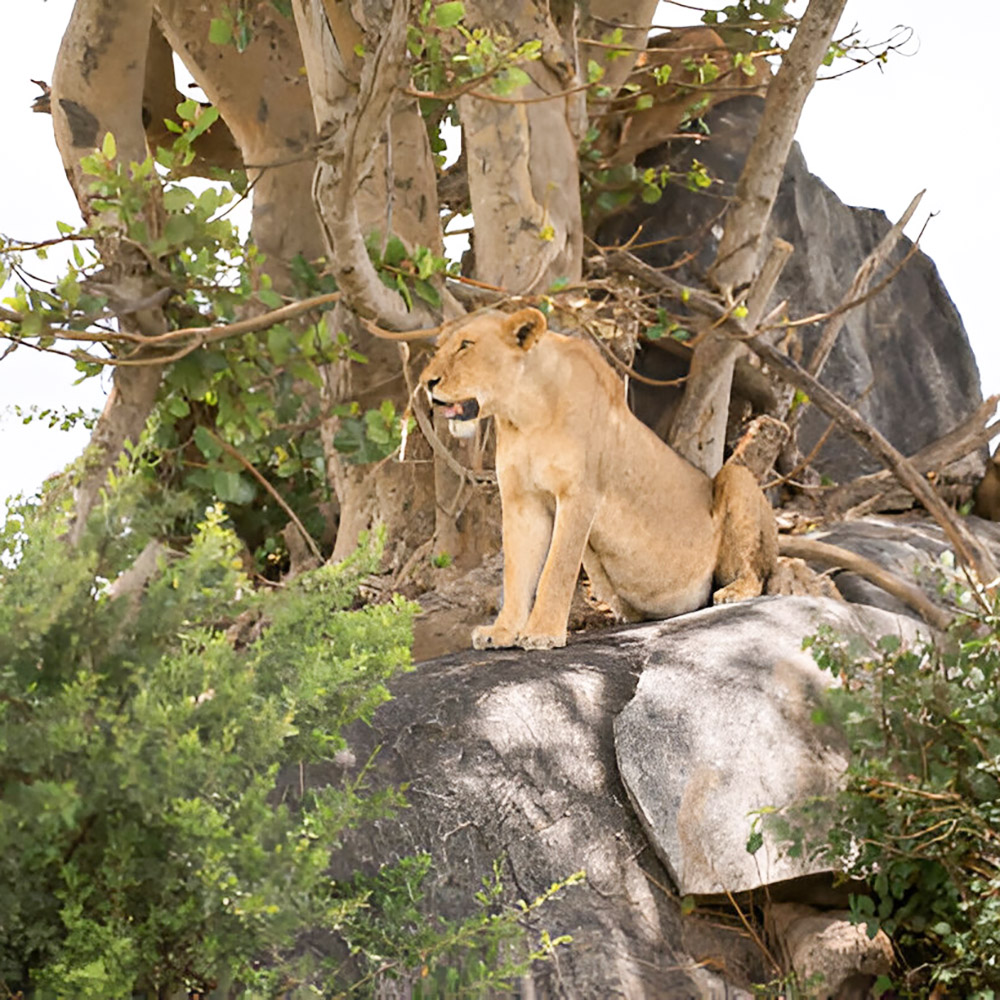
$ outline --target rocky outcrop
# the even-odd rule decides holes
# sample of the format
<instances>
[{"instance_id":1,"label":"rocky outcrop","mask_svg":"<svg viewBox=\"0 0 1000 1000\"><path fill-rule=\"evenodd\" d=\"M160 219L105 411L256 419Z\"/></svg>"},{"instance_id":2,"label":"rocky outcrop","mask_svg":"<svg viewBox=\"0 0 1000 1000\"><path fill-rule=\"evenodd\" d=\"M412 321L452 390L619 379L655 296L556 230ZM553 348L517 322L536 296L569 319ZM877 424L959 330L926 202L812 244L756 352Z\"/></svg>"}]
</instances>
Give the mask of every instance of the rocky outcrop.
<instances>
[{"instance_id":1,"label":"rocky outcrop","mask_svg":"<svg viewBox=\"0 0 1000 1000\"><path fill-rule=\"evenodd\" d=\"M809 535L819 540L846 549L869 559L903 579L917 583L931 599L947 610L961 610L954 604L954 595L942 589L952 559L944 555L952 550L941 527L927 515L909 514L900 516L879 516L838 523ZM852 572L833 570L832 579L842 596L850 602L881 608L897 614L915 617L917 612L874 584ZM989 550L995 560L1000 561L1000 524L969 516L965 524ZM817 564L814 569L831 572L832 567Z\"/></svg>"},{"instance_id":2,"label":"rocky outcrop","mask_svg":"<svg viewBox=\"0 0 1000 1000\"><path fill-rule=\"evenodd\" d=\"M814 860L789 857L767 838L754 855L745 848L752 818L762 810L781 808L811 797L832 794L847 762L840 744L810 718L822 691L833 681L802 648L802 640L823 625L873 641L888 633L913 638L918 628L913 621L877 609L823 599L794 597L743 602L729 607L719 606L672 620L656 642L632 699L615 721L615 744L619 773L651 843L682 894L738 893L824 870Z\"/></svg>"},{"instance_id":3,"label":"rocky outcrop","mask_svg":"<svg viewBox=\"0 0 1000 1000\"><path fill-rule=\"evenodd\" d=\"M933 441L972 411L981 398L978 370L960 317L942 284L931 259L919 252L885 290L849 314L821 378L907 455ZM668 165L682 177L696 157L722 182L707 193L688 191L681 183L669 186L660 201L651 206L637 201L601 225L596 237L603 246L627 242L642 225L642 236L633 252L655 266L675 265L687 252L695 256L674 273L681 281L701 279L714 258L721 233L720 220L758 126L763 99L742 96L720 105L705 117L711 137L663 144L637 157L638 167ZM796 247L774 292L773 303L788 299L792 316L804 316L833 308L847 289L857 268L891 226L883 211L845 206L821 180L809 172L798 145L793 145L770 224L770 233L790 241ZM814 467L838 481L879 469L878 462L844 436L835 433L821 451ZM828 423L818 412L807 411L798 439L803 452L808 453ZM806 359L820 335L819 325L800 329ZM884 273L900 262L912 244L903 238ZM661 364L652 348L647 364Z\"/></svg>"},{"instance_id":4,"label":"rocky outcrop","mask_svg":"<svg viewBox=\"0 0 1000 1000\"><path fill-rule=\"evenodd\" d=\"M825 616L875 629L908 629L893 616L845 611L833 601L767 598L656 623L588 636L556 651L465 652L424 664L393 682L394 700L379 708L370 727L358 726L348 732L351 753L341 766L312 770L306 777L310 784L336 783L353 774L380 748L365 782L374 787L407 783L408 808L349 834L336 861L335 876L426 849L435 858L428 888L428 908L451 917L472 912L481 878L502 858L509 900L532 898L555 881L583 868L588 878L546 906L538 920L549 931L574 937L555 964L539 966L520 993L536 997L706 998L745 997L750 983L768 981L777 973L747 935L682 910L680 894L633 810L619 772L618 759L632 772L644 759L659 771L672 750L686 754L693 770L719 762L720 756L741 757L751 771L779 751L782 719L797 717L803 729L799 746L818 747L823 740L804 733L804 698L822 682L793 646ZM664 717L646 717L645 735L619 736L616 758L615 718L632 702L638 683L640 693L656 689ZM754 720L768 694L739 706L734 689L752 691L770 677L775 697L783 692L788 710L773 717L776 728ZM744 803L729 799L731 841L724 850L732 858L742 855L750 827ZM720 735L711 756L695 761L689 753L703 749L690 730L695 717ZM675 767L676 784L664 796L681 801L685 776ZM763 917L744 896L744 908L763 928ZM722 657L731 672L724 680L713 665ZM745 888L752 880L741 877L732 887ZM298 785L298 771L286 779Z\"/></svg>"},{"instance_id":5,"label":"rocky outcrop","mask_svg":"<svg viewBox=\"0 0 1000 1000\"><path fill-rule=\"evenodd\" d=\"M796 903L776 903L769 908L767 918L769 935L776 943L785 967L794 972L806 995L821 1000L867 1000L871 995L870 989L877 977L890 974L893 963L892 943L880 928L873 938L869 938L865 924L852 924L849 911L833 910L822 912L812 907Z\"/></svg>"}]
</instances>

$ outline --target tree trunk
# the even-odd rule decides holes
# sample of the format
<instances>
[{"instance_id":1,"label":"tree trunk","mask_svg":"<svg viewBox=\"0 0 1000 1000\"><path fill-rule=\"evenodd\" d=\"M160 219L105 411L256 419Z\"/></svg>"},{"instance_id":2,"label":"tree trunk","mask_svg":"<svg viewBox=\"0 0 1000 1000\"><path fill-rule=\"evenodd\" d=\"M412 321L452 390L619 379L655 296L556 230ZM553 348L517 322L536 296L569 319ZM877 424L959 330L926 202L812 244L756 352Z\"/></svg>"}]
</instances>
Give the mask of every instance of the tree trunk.
<instances>
[{"instance_id":1,"label":"tree trunk","mask_svg":"<svg viewBox=\"0 0 1000 1000\"><path fill-rule=\"evenodd\" d=\"M760 128L752 144L739 179L734 200L726 216L722 238L709 277L721 290L727 301L734 302L734 295L751 284L760 262L762 242L800 115L847 0L812 0L801 19L788 50L768 90ZM691 372L671 435L671 443L680 453L712 476L721 466L725 423L731 393L732 371L741 347L723 331L711 330L695 345Z\"/></svg>"},{"instance_id":2,"label":"tree trunk","mask_svg":"<svg viewBox=\"0 0 1000 1000\"><path fill-rule=\"evenodd\" d=\"M110 211L99 217L92 208L88 182L79 162L112 133L116 141L118 163L142 162L147 156L142 110L146 54L151 26L152 0L77 0L60 47L52 82L51 105L56 143L85 220L103 226L96 241L104 266L103 276L112 303L125 304L145 299L158 289L144 258L130 245L122 240L121 222ZM76 489L74 522L68 536L72 545L79 541L112 465L117 459L125 440L137 441L154 404L161 373L160 366L116 368L113 388L93 433ZM123 330L148 336L161 333L166 328L161 309L153 308L122 314L119 321ZM159 221L158 205L147 206L147 224L151 233L157 232Z\"/></svg>"},{"instance_id":3,"label":"tree trunk","mask_svg":"<svg viewBox=\"0 0 1000 1000\"><path fill-rule=\"evenodd\" d=\"M280 291L291 291L287 264L297 253L313 261L325 251L312 200L312 179L315 168L316 138L308 83L300 72L303 56L292 20L263 5L256 14L254 38L244 52L208 41L213 10L196 0L157 0L158 18L164 34L232 132L242 154L253 189L252 239L267 258L265 268Z\"/></svg>"},{"instance_id":4,"label":"tree trunk","mask_svg":"<svg viewBox=\"0 0 1000 1000\"><path fill-rule=\"evenodd\" d=\"M496 27L513 37L541 37L543 58L522 67L532 80L508 99L490 94L486 83L477 91L459 98L458 105L467 162L469 189L474 220L475 278L517 294L545 291L557 277L577 281L581 274L583 229L579 193L577 149L584 124L580 111L575 54L568 46L545 4L522 0L500 25L494 7L477 5L472 11L471 23Z\"/></svg>"},{"instance_id":5,"label":"tree trunk","mask_svg":"<svg viewBox=\"0 0 1000 1000\"><path fill-rule=\"evenodd\" d=\"M406 25L406 6L399 7L384 25L360 25L343 6L314 0L296 0L293 8L307 70L317 131L324 139L313 187L314 204L324 232L327 255L346 300L331 316L335 329L354 333L356 346L370 361L363 367L347 361L333 365L324 373L323 406L327 411L351 399L370 407L390 398L402 412L409 399L396 346L372 337L357 328L352 312L404 330L435 325L438 319L417 299L410 311L400 296L381 282L364 246L365 235L378 230L384 242L391 235L398 236L409 249L422 244L440 255L443 245L436 190L436 174L425 127L415 100L399 93ZM434 466L428 451L419 462L381 464L376 468L348 464L333 444L341 421L330 416L322 428L328 480L340 503L340 523L332 559L342 559L355 548L359 532L379 521L386 523L397 547L387 561L398 568L413 549L433 532ZM368 54L363 62L354 52L364 38ZM446 300L446 308L459 309Z\"/></svg>"}]
</instances>

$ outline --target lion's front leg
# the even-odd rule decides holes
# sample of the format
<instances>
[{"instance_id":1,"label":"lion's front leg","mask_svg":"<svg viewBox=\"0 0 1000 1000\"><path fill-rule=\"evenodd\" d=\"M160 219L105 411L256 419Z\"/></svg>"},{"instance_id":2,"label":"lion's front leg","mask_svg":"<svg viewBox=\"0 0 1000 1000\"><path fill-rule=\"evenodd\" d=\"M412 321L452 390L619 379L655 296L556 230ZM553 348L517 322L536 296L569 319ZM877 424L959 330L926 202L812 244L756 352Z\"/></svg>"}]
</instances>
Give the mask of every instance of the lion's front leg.
<instances>
[{"instance_id":1,"label":"lion's front leg","mask_svg":"<svg viewBox=\"0 0 1000 1000\"><path fill-rule=\"evenodd\" d=\"M553 517L542 497L537 495L507 496L502 492L503 596L502 607L493 625L476 627L472 633L473 646L477 649L510 647L519 644L518 639L528 620L535 591L549 547L553 529Z\"/></svg>"},{"instance_id":2,"label":"lion's front leg","mask_svg":"<svg viewBox=\"0 0 1000 1000\"><path fill-rule=\"evenodd\" d=\"M551 545L537 587L534 605L525 627L519 637L517 644L527 649L560 647L566 644L566 632L571 602L596 509L596 503L586 497L560 498L557 502Z\"/></svg>"}]
</instances>

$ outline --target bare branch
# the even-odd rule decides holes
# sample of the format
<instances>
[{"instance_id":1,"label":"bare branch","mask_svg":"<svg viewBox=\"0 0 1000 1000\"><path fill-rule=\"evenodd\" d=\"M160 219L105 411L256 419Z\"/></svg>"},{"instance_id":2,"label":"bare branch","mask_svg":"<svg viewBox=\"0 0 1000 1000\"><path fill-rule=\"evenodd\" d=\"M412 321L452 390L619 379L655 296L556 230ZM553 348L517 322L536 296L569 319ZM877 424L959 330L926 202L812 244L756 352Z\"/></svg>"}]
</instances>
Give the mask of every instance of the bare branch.
<instances>
[{"instance_id":1,"label":"bare branch","mask_svg":"<svg viewBox=\"0 0 1000 1000\"><path fill-rule=\"evenodd\" d=\"M916 610L927 623L938 629L947 629L953 617L930 600L918 586L909 583L870 560L846 549L813 539L795 535L780 535L779 540L779 551L783 555L821 563L827 566L838 566L862 576Z\"/></svg>"},{"instance_id":2,"label":"bare branch","mask_svg":"<svg viewBox=\"0 0 1000 1000\"><path fill-rule=\"evenodd\" d=\"M380 319L400 331L431 326L433 318L423 305L417 302L409 312L401 296L384 285L370 261L363 239L357 205L358 191L362 181L372 169L373 159L385 132L390 106L402 78L408 4L395 4L374 53L364 61L357 101L338 121L327 121L321 139L320 166L315 179L313 196L324 230L334 273L346 303L360 316Z\"/></svg>"},{"instance_id":3,"label":"bare branch","mask_svg":"<svg viewBox=\"0 0 1000 1000\"><path fill-rule=\"evenodd\" d=\"M949 432L908 458L915 468L922 475L942 468L984 446L1000 431L1000 421L987 423L996 411L1000 395L994 395L985 400L978 408ZM843 512L893 487L893 477L890 471L882 471L853 479L823 494L823 508L833 513Z\"/></svg>"},{"instance_id":4,"label":"bare branch","mask_svg":"<svg viewBox=\"0 0 1000 1000\"><path fill-rule=\"evenodd\" d=\"M815 377L819 376L843 326L847 309L864 295L875 275L891 253L919 204L925 191L921 190L912 200L903 214L861 264L831 319L827 323L805 370Z\"/></svg>"},{"instance_id":5,"label":"bare branch","mask_svg":"<svg viewBox=\"0 0 1000 1000\"><path fill-rule=\"evenodd\" d=\"M838 397L814 378L796 362L750 331L738 320L713 296L701 290L688 288L670 276L649 267L629 254L617 251L609 255L609 266L628 269L638 277L678 298L684 296L691 307L715 321L723 320L723 327L733 336L742 340L784 380L807 394L813 404L891 470L899 482L915 496L941 526L954 548L958 558L973 570L983 586L993 586L999 576L991 555L968 530L954 512L944 504L933 488L907 459L888 440Z\"/></svg>"},{"instance_id":6,"label":"bare branch","mask_svg":"<svg viewBox=\"0 0 1000 1000\"><path fill-rule=\"evenodd\" d=\"M759 245L769 219L804 103L815 82L817 69L826 53L846 0L810 0L779 69L769 87L758 133L751 147L736 187L734 203L727 215L724 231L710 275L720 288L730 290L751 281L755 269Z\"/></svg>"}]
</instances>

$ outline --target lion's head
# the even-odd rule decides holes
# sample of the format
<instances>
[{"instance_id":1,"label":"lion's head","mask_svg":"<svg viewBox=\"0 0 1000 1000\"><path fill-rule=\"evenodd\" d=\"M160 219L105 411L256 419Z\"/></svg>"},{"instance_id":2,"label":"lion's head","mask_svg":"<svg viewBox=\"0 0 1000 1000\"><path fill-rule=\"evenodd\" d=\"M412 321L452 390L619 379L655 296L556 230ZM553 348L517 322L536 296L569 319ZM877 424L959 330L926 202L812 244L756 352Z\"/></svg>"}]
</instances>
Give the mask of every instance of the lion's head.
<instances>
[{"instance_id":1,"label":"lion's head","mask_svg":"<svg viewBox=\"0 0 1000 1000\"><path fill-rule=\"evenodd\" d=\"M497 403L516 383L526 356L547 329L546 318L536 308L526 308L509 315L491 311L478 314L453 329L440 343L434 357L422 373L421 382L427 389L433 402L449 420L449 426L454 436L465 437L472 435L477 418L494 415L497 411Z\"/></svg>"}]
</instances>

